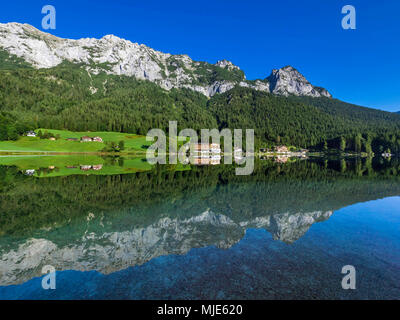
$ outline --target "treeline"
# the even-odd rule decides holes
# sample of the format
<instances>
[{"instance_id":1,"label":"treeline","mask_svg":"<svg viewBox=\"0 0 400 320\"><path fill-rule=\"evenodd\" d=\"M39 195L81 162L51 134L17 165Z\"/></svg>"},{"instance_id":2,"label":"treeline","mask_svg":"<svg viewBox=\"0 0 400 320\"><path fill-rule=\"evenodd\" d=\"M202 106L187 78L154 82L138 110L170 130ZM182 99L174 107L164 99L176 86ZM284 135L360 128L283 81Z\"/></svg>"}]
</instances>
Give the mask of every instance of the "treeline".
<instances>
[{"instance_id":1,"label":"treeline","mask_svg":"<svg viewBox=\"0 0 400 320\"><path fill-rule=\"evenodd\" d=\"M338 100L326 98L294 97L283 97L244 88L236 88L226 93L215 97L209 101L208 108L215 116L220 128L236 128L241 127L254 128L258 146L270 147L279 144L291 145L321 150L335 149L339 151L372 152L379 152L389 149L393 152L400 152L400 115L361 107L345 103Z\"/></svg>"},{"instance_id":2,"label":"treeline","mask_svg":"<svg viewBox=\"0 0 400 320\"><path fill-rule=\"evenodd\" d=\"M181 128L212 128L217 126L215 119L205 108L207 101L206 97L190 90L177 90L165 91L155 84L145 81L138 81L130 77L107 76L103 74L97 76L93 75L89 76L86 71L73 65L69 65L47 70L37 70L31 69L0 72L0 110L6 110L21 121L27 123L36 128L66 129L74 131L110 131L134 133L145 135L150 129L157 128L167 130L169 121L176 120Z\"/></svg>"},{"instance_id":3,"label":"treeline","mask_svg":"<svg viewBox=\"0 0 400 320\"><path fill-rule=\"evenodd\" d=\"M0 116L0 141L11 140L17 140L19 137L21 135L27 131L33 129L33 126L27 123L17 120L15 117L1 111Z\"/></svg>"},{"instance_id":4,"label":"treeline","mask_svg":"<svg viewBox=\"0 0 400 320\"><path fill-rule=\"evenodd\" d=\"M347 136L341 136L337 138L328 140L324 140L323 142L316 146L316 149L324 151L335 150L342 152L369 153L367 154L376 153L387 153L400 154L400 134L394 133L386 133L382 134L368 133L364 134L356 133L358 134Z\"/></svg>"},{"instance_id":5,"label":"treeline","mask_svg":"<svg viewBox=\"0 0 400 320\"><path fill-rule=\"evenodd\" d=\"M167 131L169 121L177 120L179 129L192 128L198 131L203 128L218 128L255 129L256 141L256 148L282 144L319 150L334 149L343 151L382 152L389 150L394 153L400 153L400 115L348 104L335 99L302 97L282 97L246 88L238 87L208 100L205 96L188 89L165 91L155 84L147 81L140 81L130 77L101 74L94 75L77 65L65 63L55 68L35 70L31 69L0 70L0 112L8 112L2 119L0 140L14 139L27 128L36 128L65 129L75 131L114 131L140 134L145 135L150 129L159 128Z\"/></svg>"}]
</instances>

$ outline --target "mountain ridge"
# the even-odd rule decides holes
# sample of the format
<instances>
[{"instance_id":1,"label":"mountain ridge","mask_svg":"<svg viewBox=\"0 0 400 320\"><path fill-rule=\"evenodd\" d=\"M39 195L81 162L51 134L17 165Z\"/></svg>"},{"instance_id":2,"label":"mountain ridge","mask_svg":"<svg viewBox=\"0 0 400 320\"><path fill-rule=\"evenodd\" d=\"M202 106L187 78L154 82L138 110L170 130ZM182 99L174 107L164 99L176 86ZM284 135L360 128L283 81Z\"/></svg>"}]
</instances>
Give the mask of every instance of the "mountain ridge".
<instances>
[{"instance_id":1,"label":"mountain ridge","mask_svg":"<svg viewBox=\"0 0 400 320\"><path fill-rule=\"evenodd\" d=\"M192 61L189 56L164 54L147 47L109 35L99 39L64 40L42 32L28 25L12 23L0 27L0 140L17 140L19 136L32 129L41 128L77 131L109 131L133 133L143 135L153 128L168 130L169 120L178 121L178 129L191 128L197 131L206 128L255 129L255 148L270 147L281 144L320 150L361 152L381 154L385 151L400 155L400 114L353 105L331 97L325 89L313 86L295 68L288 66L273 70L270 76L262 80L246 80L244 72L228 60L221 60L214 64ZM35 58L47 67L39 68L26 61ZM91 47L68 45L69 41L91 43ZM127 63L123 66L119 60L123 52L127 55ZM157 62L157 55L163 58L167 65ZM62 58L67 52L70 60L61 58L53 52L59 53ZM155 66L157 72L150 73L148 66ZM157 73L162 67L166 74ZM134 49L125 50L124 45ZM167 84L171 86L160 85L160 81ZM46 51L50 56L41 54Z\"/></svg>"},{"instance_id":2,"label":"mountain ridge","mask_svg":"<svg viewBox=\"0 0 400 320\"><path fill-rule=\"evenodd\" d=\"M241 69L226 59L220 60L213 64L207 62L195 61L185 54L174 55L157 51L143 44L134 43L111 34L98 39L92 38L82 38L77 40L60 38L41 31L28 24L12 23L0 24L0 48L17 57L21 58L35 68L50 68L60 65L64 60L77 64L83 64L85 69L89 72L95 74L102 72L115 75L124 75L143 80L148 80L167 90L174 88L187 88L201 93L208 97L231 90L234 86L240 86L284 96L293 95L297 96L332 97L326 89L314 86L299 72L291 66L273 70L269 76L264 79L248 80Z\"/></svg>"}]
</instances>

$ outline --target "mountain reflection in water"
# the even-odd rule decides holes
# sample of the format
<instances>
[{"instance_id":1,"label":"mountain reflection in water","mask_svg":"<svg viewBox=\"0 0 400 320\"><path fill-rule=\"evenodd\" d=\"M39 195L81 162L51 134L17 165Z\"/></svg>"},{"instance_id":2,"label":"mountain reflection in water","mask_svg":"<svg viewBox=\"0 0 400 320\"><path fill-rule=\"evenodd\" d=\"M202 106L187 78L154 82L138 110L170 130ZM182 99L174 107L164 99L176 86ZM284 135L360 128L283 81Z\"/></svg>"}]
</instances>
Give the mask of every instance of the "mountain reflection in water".
<instances>
[{"instance_id":1,"label":"mountain reflection in water","mask_svg":"<svg viewBox=\"0 0 400 320\"><path fill-rule=\"evenodd\" d=\"M193 248L215 247L227 250L245 238L247 230L264 229L277 241L289 246L305 235L313 224L327 220L339 209L361 202L400 195L399 162L384 160L373 162L367 158L363 160L301 161L280 164L269 161L257 161L253 176L235 176L233 166L195 167L187 171L174 171L172 167L154 167L152 171L133 174L106 176L76 176L45 178L27 177L11 167L0 167L1 182L0 189L0 287L20 284L42 275L42 266L51 265L57 270L97 271L103 274L109 274L131 267L143 265L156 258L174 255L186 255Z\"/></svg>"}]
</instances>

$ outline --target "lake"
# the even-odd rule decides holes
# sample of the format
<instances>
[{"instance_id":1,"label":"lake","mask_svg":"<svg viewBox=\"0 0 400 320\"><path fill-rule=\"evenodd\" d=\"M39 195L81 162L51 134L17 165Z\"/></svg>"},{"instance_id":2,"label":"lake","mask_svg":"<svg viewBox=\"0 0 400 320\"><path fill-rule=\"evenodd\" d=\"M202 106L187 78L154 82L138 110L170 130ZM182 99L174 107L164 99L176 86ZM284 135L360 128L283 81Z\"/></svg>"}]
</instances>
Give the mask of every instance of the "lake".
<instances>
[{"instance_id":1,"label":"lake","mask_svg":"<svg viewBox=\"0 0 400 320\"><path fill-rule=\"evenodd\" d=\"M111 158L95 156L42 156L0 157L0 299L400 299L400 162L396 159L359 159L257 160L252 176L236 176L234 167L226 165L188 166L179 165L151 166L142 158ZM56 290L42 288L44 266L51 266L55 268ZM344 266L354 266L355 289L342 289L342 279L347 275L341 271Z\"/></svg>"}]
</instances>

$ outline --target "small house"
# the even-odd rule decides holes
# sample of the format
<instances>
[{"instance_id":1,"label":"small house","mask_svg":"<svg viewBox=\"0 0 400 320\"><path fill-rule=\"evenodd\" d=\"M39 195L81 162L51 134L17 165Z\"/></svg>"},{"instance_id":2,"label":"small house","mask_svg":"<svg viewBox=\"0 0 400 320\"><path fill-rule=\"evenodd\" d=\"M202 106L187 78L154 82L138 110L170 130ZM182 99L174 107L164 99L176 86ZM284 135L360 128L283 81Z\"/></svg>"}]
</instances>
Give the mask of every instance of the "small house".
<instances>
[{"instance_id":1,"label":"small house","mask_svg":"<svg viewBox=\"0 0 400 320\"><path fill-rule=\"evenodd\" d=\"M210 153L213 154L219 154L221 153L221 149L219 144L214 143L210 144L206 143L197 143L199 144L194 144L192 147L192 149L195 155L200 156L206 156L208 157Z\"/></svg>"},{"instance_id":2,"label":"small house","mask_svg":"<svg viewBox=\"0 0 400 320\"><path fill-rule=\"evenodd\" d=\"M57 139L54 137L50 137L49 140L54 141Z\"/></svg>"},{"instance_id":3,"label":"small house","mask_svg":"<svg viewBox=\"0 0 400 320\"><path fill-rule=\"evenodd\" d=\"M97 171L102 169L103 165L101 164L97 165L93 165L92 168L92 169Z\"/></svg>"},{"instance_id":4,"label":"small house","mask_svg":"<svg viewBox=\"0 0 400 320\"><path fill-rule=\"evenodd\" d=\"M211 143L209 147L211 153L217 153L217 154L221 153L221 149L220 144L215 143Z\"/></svg>"},{"instance_id":5,"label":"small house","mask_svg":"<svg viewBox=\"0 0 400 320\"><path fill-rule=\"evenodd\" d=\"M25 175L31 176L35 174L36 170L34 169L28 169L30 170L25 170Z\"/></svg>"},{"instance_id":6,"label":"small house","mask_svg":"<svg viewBox=\"0 0 400 320\"><path fill-rule=\"evenodd\" d=\"M95 137L94 138L93 136L92 141L96 142L100 142L103 143L103 139L101 137L97 136Z\"/></svg>"},{"instance_id":7,"label":"small house","mask_svg":"<svg viewBox=\"0 0 400 320\"><path fill-rule=\"evenodd\" d=\"M81 165L80 168L80 170L87 171L92 169L92 166L90 165Z\"/></svg>"},{"instance_id":8,"label":"small house","mask_svg":"<svg viewBox=\"0 0 400 320\"><path fill-rule=\"evenodd\" d=\"M81 138L81 142L91 142L94 140L90 137L88 136L84 136L82 137Z\"/></svg>"},{"instance_id":9,"label":"small house","mask_svg":"<svg viewBox=\"0 0 400 320\"><path fill-rule=\"evenodd\" d=\"M31 137L35 137L38 135L33 131L28 131L26 134L26 136Z\"/></svg>"},{"instance_id":10,"label":"small house","mask_svg":"<svg viewBox=\"0 0 400 320\"><path fill-rule=\"evenodd\" d=\"M198 144L193 144L193 147L192 147L195 152L201 152L208 153L209 151L209 144L205 144L197 143Z\"/></svg>"}]
</instances>

